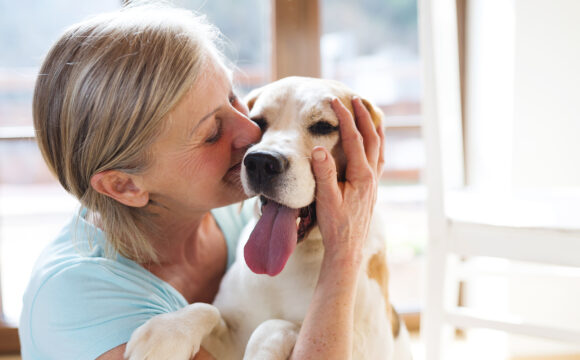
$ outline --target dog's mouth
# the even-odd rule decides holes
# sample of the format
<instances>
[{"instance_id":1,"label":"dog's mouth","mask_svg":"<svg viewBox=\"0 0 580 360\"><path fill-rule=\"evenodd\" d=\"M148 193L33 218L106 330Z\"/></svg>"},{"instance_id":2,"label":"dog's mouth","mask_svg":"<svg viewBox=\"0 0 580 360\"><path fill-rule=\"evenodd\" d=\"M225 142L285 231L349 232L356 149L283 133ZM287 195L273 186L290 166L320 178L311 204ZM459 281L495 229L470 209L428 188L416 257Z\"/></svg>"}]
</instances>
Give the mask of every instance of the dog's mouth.
<instances>
[{"instance_id":1,"label":"dog's mouth","mask_svg":"<svg viewBox=\"0 0 580 360\"><path fill-rule=\"evenodd\" d=\"M314 225L316 220L316 202L314 201L309 205L299 209L298 217L296 218L297 232L297 243L300 243ZM275 202L263 196L260 196L261 207L261 211L263 215L264 206L269 202Z\"/></svg>"},{"instance_id":2,"label":"dog's mouth","mask_svg":"<svg viewBox=\"0 0 580 360\"><path fill-rule=\"evenodd\" d=\"M307 234L310 230L315 225L316 221L316 202L312 202L311 204L307 206L300 209L299 220L297 232L297 238L298 242L302 241Z\"/></svg>"},{"instance_id":3,"label":"dog's mouth","mask_svg":"<svg viewBox=\"0 0 580 360\"><path fill-rule=\"evenodd\" d=\"M281 272L298 242L302 241L316 222L316 211L315 202L300 209L292 209L260 195L262 215L244 247L244 256L247 264L254 273L275 276Z\"/></svg>"}]
</instances>

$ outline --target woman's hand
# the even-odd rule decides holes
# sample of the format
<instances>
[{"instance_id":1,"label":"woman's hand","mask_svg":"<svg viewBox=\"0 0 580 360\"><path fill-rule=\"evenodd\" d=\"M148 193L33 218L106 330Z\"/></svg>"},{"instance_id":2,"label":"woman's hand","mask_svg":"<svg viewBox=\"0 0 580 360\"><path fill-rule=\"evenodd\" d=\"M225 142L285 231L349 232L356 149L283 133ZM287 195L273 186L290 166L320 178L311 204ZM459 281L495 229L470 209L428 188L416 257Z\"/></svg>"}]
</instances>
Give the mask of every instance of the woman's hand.
<instances>
[{"instance_id":1,"label":"woman's hand","mask_svg":"<svg viewBox=\"0 0 580 360\"><path fill-rule=\"evenodd\" d=\"M346 181L338 184L336 166L328 150L322 147L314 147L312 155L313 160L312 165L317 184L316 195L317 217L325 248L325 257L330 256L331 260L358 265L362 257L362 247L367 236L371 217L376 199L378 179L382 171L383 165L384 136L381 125L376 129L370 114L359 98L355 97L352 101L356 121L344 105L336 98L331 101L331 105L339 120L342 144L347 161L346 170Z\"/></svg>"},{"instance_id":2,"label":"woman's hand","mask_svg":"<svg viewBox=\"0 0 580 360\"><path fill-rule=\"evenodd\" d=\"M314 148L312 165L317 184L316 195L317 217L325 248L325 253L317 285L308 311L301 328L291 359L350 359L352 354L355 298L357 283L362 257L362 248L367 236L376 196L378 178L382 170L384 136L381 128L375 129L370 115L360 99L356 98L352 101L356 120L338 99L332 100L331 104L339 119L342 144L347 159L345 183L338 183L336 166L328 150L321 147Z\"/></svg>"}]
</instances>

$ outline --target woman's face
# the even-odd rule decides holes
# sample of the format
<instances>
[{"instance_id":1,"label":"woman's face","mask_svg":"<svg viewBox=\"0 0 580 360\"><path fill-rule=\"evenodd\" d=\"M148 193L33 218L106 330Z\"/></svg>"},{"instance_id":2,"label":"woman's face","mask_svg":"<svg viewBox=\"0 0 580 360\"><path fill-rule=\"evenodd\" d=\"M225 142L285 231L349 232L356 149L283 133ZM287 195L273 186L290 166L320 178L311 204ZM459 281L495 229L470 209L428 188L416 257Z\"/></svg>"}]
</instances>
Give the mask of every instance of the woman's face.
<instances>
[{"instance_id":1,"label":"woman's face","mask_svg":"<svg viewBox=\"0 0 580 360\"><path fill-rule=\"evenodd\" d=\"M152 153L152 163L143 176L142 180L153 206L158 206L176 215L184 215L207 210L240 201L246 198L241 185L240 177L241 161L248 146L258 141L261 135L259 127L247 117L249 109L234 95L230 80L224 70L216 64L210 64L200 76L194 85L184 96L169 115L162 134L153 146Z\"/></svg>"}]
</instances>

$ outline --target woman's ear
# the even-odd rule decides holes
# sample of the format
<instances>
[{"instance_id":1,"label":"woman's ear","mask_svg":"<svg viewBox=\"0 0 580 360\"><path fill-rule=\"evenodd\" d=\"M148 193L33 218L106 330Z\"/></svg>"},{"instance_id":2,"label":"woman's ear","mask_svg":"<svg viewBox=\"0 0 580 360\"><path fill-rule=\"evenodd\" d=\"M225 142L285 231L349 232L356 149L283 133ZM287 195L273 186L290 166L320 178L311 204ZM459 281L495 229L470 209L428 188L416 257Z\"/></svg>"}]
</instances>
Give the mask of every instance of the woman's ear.
<instances>
[{"instance_id":1,"label":"woman's ear","mask_svg":"<svg viewBox=\"0 0 580 360\"><path fill-rule=\"evenodd\" d=\"M134 176L118 170L106 170L98 173L92 176L90 182L91 186L98 192L111 198L125 205L133 207L143 207L147 205L149 201L149 195L147 191L138 186L136 177Z\"/></svg>"}]
</instances>

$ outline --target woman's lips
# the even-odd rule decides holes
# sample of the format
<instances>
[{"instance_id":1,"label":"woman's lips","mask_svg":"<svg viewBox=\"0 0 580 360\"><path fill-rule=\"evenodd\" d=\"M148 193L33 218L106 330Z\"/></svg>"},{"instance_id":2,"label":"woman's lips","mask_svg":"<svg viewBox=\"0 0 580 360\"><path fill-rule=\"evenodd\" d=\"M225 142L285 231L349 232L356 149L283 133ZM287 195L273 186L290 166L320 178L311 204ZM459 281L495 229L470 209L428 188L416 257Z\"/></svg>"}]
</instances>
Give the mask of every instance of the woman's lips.
<instances>
[{"instance_id":1,"label":"woman's lips","mask_svg":"<svg viewBox=\"0 0 580 360\"><path fill-rule=\"evenodd\" d=\"M228 170L229 172L233 171L237 171L238 173L241 169L241 162L238 163L233 166Z\"/></svg>"},{"instance_id":2,"label":"woman's lips","mask_svg":"<svg viewBox=\"0 0 580 360\"><path fill-rule=\"evenodd\" d=\"M227 181L231 183L240 184L241 186L240 172L241 174L241 167L242 163L240 162L229 168L227 172L225 177Z\"/></svg>"}]
</instances>

